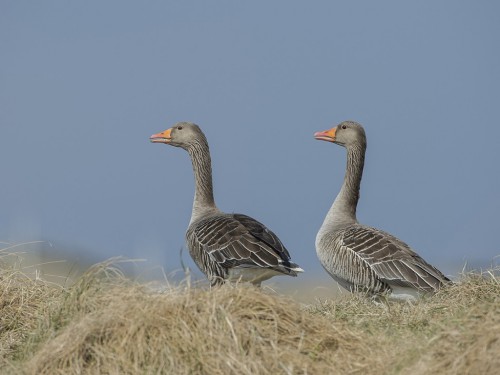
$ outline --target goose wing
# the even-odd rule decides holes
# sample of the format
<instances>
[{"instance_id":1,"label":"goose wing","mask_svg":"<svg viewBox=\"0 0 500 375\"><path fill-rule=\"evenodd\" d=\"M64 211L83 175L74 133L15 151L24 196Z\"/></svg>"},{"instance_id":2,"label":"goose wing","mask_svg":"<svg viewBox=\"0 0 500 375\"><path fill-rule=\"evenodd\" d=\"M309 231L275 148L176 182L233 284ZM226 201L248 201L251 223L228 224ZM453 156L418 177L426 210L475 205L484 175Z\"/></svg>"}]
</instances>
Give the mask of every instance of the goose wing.
<instances>
[{"instance_id":1,"label":"goose wing","mask_svg":"<svg viewBox=\"0 0 500 375\"><path fill-rule=\"evenodd\" d=\"M281 272L290 274L294 273L292 269L298 266L290 262L290 254L276 235L261 223L245 215L237 214L224 214L207 218L196 224L193 233L199 246L216 262L223 268L232 268L236 267L249 268L269 268Z\"/></svg>"},{"instance_id":2,"label":"goose wing","mask_svg":"<svg viewBox=\"0 0 500 375\"><path fill-rule=\"evenodd\" d=\"M343 244L345 246L368 265L380 279L390 285L395 285L405 287L411 287L427 291L433 291L437 289L445 282L450 280L440 272L440 271L428 263L410 248L406 243L387 233L370 227L362 226L354 226L346 230L342 238Z\"/></svg>"}]
</instances>

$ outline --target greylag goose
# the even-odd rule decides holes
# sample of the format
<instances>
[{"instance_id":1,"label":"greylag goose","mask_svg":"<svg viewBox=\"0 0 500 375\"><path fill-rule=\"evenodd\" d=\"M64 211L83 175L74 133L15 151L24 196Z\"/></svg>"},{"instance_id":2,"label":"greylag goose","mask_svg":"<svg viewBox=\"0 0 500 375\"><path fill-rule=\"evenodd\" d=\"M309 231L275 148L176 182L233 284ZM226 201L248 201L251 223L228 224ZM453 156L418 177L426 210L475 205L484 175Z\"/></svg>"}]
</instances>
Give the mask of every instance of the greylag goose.
<instances>
[{"instance_id":1,"label":"greylag goose","mask_svg":"<svg viewBox=\"0 0 500 375\"><path fill-rule=\"evenodd\" d=\"M213 194L211 160L208 143L206 138L200 127L195 124L186 122L181 122L176 124L171 128L150 137L151 142L162 143L185 149L189 154L191 158L195 181L195 191L191 219L186 234L186 241L191 256L199 268L208 278L212 286L223 284L224 280L233 281L239 280L259 285L263 281L280 274L294 276L303 271L298 265L292 262L288 251L276 235L265 226L256 220L246 215L222 213L216 206Z\"/></svg>"},{"instance_id":2,"label":"greylag goose","mask_svg":"<svg viewBox=\"0 0 500 375\"><path fill-rule=\"evenodd\" d=\"M313 135L316 139L335 143L347 149L347 168L341 189L333 203L316 237L316 249L318 257L324 268L341 286L350 291L363 291L375 297L386 294L390 299L411 300L424 294L434 292L450 280L437 269L425 261L405 243L390 234L374 228L359 224L356 217L356 211L364 163L366 144L365 131L359 123L346 121L327 131L317 132Z\"/></svg>"}]
</instances>

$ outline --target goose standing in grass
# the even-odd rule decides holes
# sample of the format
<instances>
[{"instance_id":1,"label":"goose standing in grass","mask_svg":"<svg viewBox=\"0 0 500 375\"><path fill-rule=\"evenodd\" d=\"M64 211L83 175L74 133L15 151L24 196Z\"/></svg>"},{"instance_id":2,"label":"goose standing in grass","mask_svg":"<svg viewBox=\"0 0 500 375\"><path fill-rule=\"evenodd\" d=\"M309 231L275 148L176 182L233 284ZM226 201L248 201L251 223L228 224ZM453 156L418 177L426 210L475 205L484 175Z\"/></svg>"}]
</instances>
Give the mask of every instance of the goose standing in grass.
<instances>
[{"instance_id":1,"label":"goose standing in grass","mask_svg":"<svg viewBox=\"0 0 500 375\"><path fill-rule=\"evenodd\" d=\"M299 266L291 261L289 253L276 235L265 226L251 217L240 214L229 214L221 212L216 206L213 195L211 160L207 139L201 129L195 123L181 122L176 124L171 128L150 137L151 142L162 143L185 149L191 157L195 180L195 192L191 218L186 234L186 239L190 254L193 259L202 272L207 276L212 286L222 284L225 280L234 281L240 280L258 285L263 281L280 274L294 276L303 271Z\"/></svg>"},{"instance_id":2,"label":"goose standing in grass","mask_svg":"<svg viewBox=\"0 0 500 375\"><path fill-rule=\"evenodd\" d=\"M374 296L387 295L392 299L408 300L417 298L423 294L435 292L450 280L417 254L405 243L387 233L374 228L359 224L356 217L356 211L364 163L366 144L365 131L359 123L346 121L329 130L315 133L315 139L336 143L347 149L347 168L341 189L333 203L316 237L316 248L317 254L324 268L341 286L351 291L362 291Z\"/></svg>"}]
</instances>

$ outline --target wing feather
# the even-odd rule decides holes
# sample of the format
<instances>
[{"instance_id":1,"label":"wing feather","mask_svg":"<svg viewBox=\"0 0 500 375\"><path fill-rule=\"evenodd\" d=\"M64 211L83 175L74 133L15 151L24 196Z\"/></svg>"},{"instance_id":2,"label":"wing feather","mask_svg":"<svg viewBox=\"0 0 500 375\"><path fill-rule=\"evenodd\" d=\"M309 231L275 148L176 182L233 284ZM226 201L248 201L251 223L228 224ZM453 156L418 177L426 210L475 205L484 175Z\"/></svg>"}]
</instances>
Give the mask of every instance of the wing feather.
<instances>
[{"instance_id":1,"label":"wing feather","mask_svg":"<svg viewBox=\"0 0 500 375\"><path fill-rule=\"evenodd\" d=\"M366 226L356 225L345 230L342 236L342 245L351 251L353 255L362 259L365 264L373 270L378 278L389 285L396 285L406 287L410 287L427 291L434 291L449 279L438 270L423 259L417 254L405 243L393 236L385 232Z\"/></svg>"},{"instance_id":2,"label":"wing feather","mask_svg":"<svg viewBox=\"0 0 500 375\"><path fill-rule=\"evenodd\" d=\"M295 276L296 272L292 268L299 267L290 261L289 253L277 236L260 222L245 215L237 214L222 214L206 218L192 224L188 229L186 236L191 255L202 271L208 275L214 275L220 278L226 278L229 268L264 268ZM202 256L203 251L209 256Z\"/></svg>"}]
</instances>

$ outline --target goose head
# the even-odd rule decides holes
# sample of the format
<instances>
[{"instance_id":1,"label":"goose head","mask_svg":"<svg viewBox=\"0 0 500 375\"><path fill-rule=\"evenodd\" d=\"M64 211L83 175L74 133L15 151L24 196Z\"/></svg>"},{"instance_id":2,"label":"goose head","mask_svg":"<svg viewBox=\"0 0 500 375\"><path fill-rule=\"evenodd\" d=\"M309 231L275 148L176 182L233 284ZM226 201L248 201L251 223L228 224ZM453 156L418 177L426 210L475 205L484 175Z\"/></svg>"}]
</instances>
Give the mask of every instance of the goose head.
<instances>
[{"instance_id":1,"label":"goose head","mask_svg":"<svg viewBox=\"0 0 500 375\"><path fill-rule=\"evenodd\" d=\"M352 121L344 121L329 130L317 132L314 135L315 139L322 140L335 143L344 147L358 146L359 145L366 146L366 137L364 129L359 123Z\"/></svg>"},{"instance_id":2,"label":"goose head","mask_svg":"<svg viewBox=\"0 0 500 375\"><path fill-rule=\"evenodd\" d=\"M197 143L201 141L206 143L206 138L198 125L188 122L179 122L172 127L162 132L155 134L150 137L150 141L153 143L162 143L177 147L180 147L187 150Z\"/></svg>"}]
</instances>

